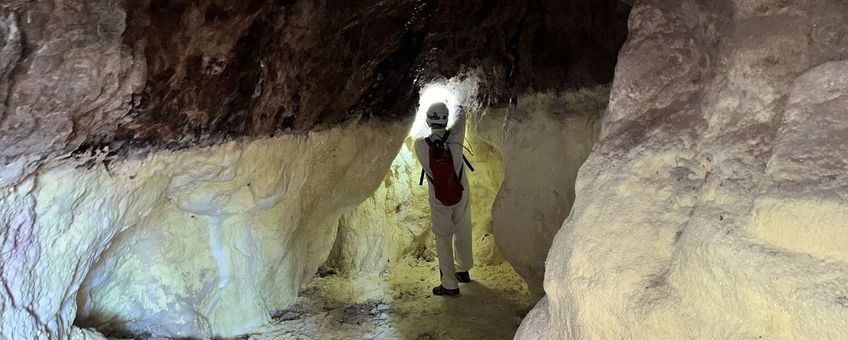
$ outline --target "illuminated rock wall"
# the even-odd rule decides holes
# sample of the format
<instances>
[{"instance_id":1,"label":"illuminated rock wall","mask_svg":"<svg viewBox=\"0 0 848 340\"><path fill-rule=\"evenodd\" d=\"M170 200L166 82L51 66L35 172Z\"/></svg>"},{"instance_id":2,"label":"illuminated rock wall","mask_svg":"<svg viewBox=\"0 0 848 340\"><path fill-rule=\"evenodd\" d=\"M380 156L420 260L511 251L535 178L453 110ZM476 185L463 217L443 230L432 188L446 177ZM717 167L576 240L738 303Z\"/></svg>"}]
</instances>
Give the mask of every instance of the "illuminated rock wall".
<instances>
[{"instance_id":1,"label":"illuminated rock wall","mask_svg":"<svg viewBox=\"0 0 848 340\"><path fill-rule=\"evenodd\" d=\"M501 253L527 282L531 292L541 297L545 262L552 240L569 212L574 199L574 182L579 168L589 154L599 134L601 114L607 103L609 92L608 87L597 87L574 91L570 91L562 95L540 94L521 97L514 108L486 111L479 117L475 128L498 149L504 158L503 165L505 178L492 208L494 238Z\"/></svg>"},{"instance_id":2,"label":"illuminated rock wall","mask_svg":"<svg viewBox=\"0 0 848 340\"><path fill-rule=\"evenodd\" d=\"M378 188L364 203L343 215L339 220L337 237L333 252L328 260L329 264L346 274L377 275L384 273L389 266L405 255L411 256L428 246L430 218L426 187L418 187L418 176L420 172L420 166L410 148L409 138L394 160L389 171Z\"/></svg>"},{"instance_id":3,"label":"illuminated rock wall","mask_svg":"<svg viewBox=\"0 0 848 340\"><path fill-rule=\"evenodd\" d=\"M848 160L848 33L848 6L842 1L677 1L637 1L630 20L631 36L622 51L599 144L578 173L574 209L553 242L546 266L545 289L547 296L525 320L517 339L842 339L848 331Z\"/></svg>"},{"instance_id":4,"label":"illuminated rock wall","mask_svg":"<svg viewBox=\"0 0 848 340\"><path fill-rule=\"evenodd\" d=\"M78 168L64 167L36 173L3 193L1 222L12 227L2 246L2 278L9 297L3 300L0 338L68 337L72 322L106 331L173 336L211 337L240 335L268 321L270 311L292 302L299 287L311 276L331 251L339 215L368 197L385 174L407 131L407 124L373 124L353 125L324 131L245 142L233 142L214 147L176 152L160 152L141 159Z\"/></svg>"}]
</instances>

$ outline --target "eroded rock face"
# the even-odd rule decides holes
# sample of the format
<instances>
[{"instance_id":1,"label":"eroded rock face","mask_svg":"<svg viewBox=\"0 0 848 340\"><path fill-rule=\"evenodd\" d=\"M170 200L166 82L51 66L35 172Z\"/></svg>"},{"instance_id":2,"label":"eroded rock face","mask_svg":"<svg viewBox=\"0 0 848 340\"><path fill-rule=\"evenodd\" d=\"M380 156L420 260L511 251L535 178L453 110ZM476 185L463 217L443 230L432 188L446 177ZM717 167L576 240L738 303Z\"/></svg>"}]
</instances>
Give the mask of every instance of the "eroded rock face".
<instances>
[{"instance_id":1,"label":"eroded rock face","mask_svg":"<svg viewBox=\"0 0 848 340\"><path fill-rule=\"evenodd\" d=\"M513 95L530 89L547 90L609 82L616 51L625 36L624 23L628 8L615 0L574 0L564 6L555 0L529 4L525 1L366 1L338 3L323 1L170 1L166 2L106 0L90 1L13 1L0 4L0 56L0 98L4 109L0 113L0 153L4 165L28 157L17 167L32 170L40 161L108 146L111 154L138 151L141 146L184 147L242 136L263 137L279 131L325 128L346 120L375 117L392 119L410 115L421 80L453 76L472 66L484 70L486 88L480 94L490 105L506 104Z\"/></svg>"},{"instance_id":2,"label":"eroded rock face","mask_svg":"<svg viewBox=\"0 0 848 340\"><path fill-rule=\"evenodd\" d=\"M73 1L56 4L49 1L28 2L12 1L0 5L0 42L0 103L0 163L7 169L12 162L15 171L4 170L1 184L9 185L22 173L32 171L44 157L58 158L85 143L112 139L117 126L126 118L133 104L133 96L144 88L144 61L136 56L132 46L124 44L122 35L126 27L126 11L121 5L107 1Z\"/></svg>"},{"instance_id":3,"label":"eroded rock face","mask_svg":"<svg viewBox=\"0 0 848 340\"><path fill-rule=\"evenodd\" d=\"M543 94L522 97L514 108L503 110L491 110L485 113L477 127L496 144L504 159L504 179L492 208L494 238L500 251L527 283L532 293L539 297L543 294L544 267L550 245L568 214L574 199L574 183L578 170L588 156L600 132L600 116L607 103L609 90L606 86L570 92L563 95Z\"/></svg>"},{"instance_id":4,"label":"eroded rock face","mask_svg":"<svg viewBox=\"0 0 848 340\"><path fill-rule=\"evenodd\" d=\"M638 1L631 18L631 36L621 55L599 146L581 169L577 179L577 198L569 218L554 240L546 268L547 303L537 305L516 338L600 339L621 338L712 338L719 339L774 338L839 338L848 330L848 264L845 258L848 202L847 128L848 36L845 23L848 18L848 5L840 1Z\"/></svg>"},{"instance_id":5,"label":"eroded rock face","mask_svg":"<svg viewBox=\"0 0 848 340\"><path fill-rule=\"evenodd\" d=\"M372 195L360 205L345 214L339 219L338 229L333 250L328 260L328 264L346 274L374 276L384 273L392 263L396 263L403 255L410 256L418 249L425 248L429 240L429 226L430 216L427 204L427 192L418 186L418 172L420 168L411 148L411 142L407 140L394 160L382 183Z\"/></svg>"},{"instance_id":6,"label":"eroded rock face","mask_svg":"<svg viewBox=\"0 0 848 340\"><path fill-rule=\"evenodd\" d=\"M141 159L77 169L58 169L36 173L21 185L3 192L2 224L11 226L3 243L2 277L8 298L3 300L0 336L7 338L67 337L77 315L79 324L107 331L186 337L235 336L267 321L269 311L292 302L299 287L310 277L330 253L339 214L367 198L378 184L407 131L407 123L350 126L302 135L231 143L206 149L157 154Z\"/></svg>"}]
</instances>

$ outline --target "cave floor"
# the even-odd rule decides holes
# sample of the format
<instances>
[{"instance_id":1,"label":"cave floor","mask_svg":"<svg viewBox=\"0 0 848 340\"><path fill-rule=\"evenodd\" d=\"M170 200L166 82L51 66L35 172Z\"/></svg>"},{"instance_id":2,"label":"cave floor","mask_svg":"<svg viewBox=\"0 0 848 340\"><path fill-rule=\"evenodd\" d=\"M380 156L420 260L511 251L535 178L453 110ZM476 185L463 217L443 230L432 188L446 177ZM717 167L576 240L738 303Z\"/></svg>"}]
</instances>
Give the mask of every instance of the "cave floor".
<instances>
[{"instance_id":1,"label":"cave floor","mask_svg":"<svg viewBox=\"0 0 848 340\"><path fill-rule=\"evenodd\" d=\"M471 270L472 283L461 284L461 297L440 297L431 295L431 288L437 284L438 271L437 262L411 259L394 264L383 276L374 278L333 275L315 278L299 295L298 301L290 308L279 312L272 323L248 339L486 339L512 339L523 317L533 306L534 301L530 296L523 281L508 264L476 267Z\"/></svg>"}]
</instances>

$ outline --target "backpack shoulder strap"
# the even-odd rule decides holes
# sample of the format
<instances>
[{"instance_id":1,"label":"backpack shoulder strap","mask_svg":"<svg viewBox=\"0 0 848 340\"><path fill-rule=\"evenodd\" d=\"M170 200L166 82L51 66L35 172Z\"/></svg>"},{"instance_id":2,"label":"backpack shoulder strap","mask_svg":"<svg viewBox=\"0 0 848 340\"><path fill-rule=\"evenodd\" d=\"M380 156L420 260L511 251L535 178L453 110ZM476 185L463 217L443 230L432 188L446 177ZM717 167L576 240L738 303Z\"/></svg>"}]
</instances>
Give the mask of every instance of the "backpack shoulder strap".
<instances>
[{"instance_id":1,"label":"backpack shoulder strap","mask_svg":"<svg viewBox=\"0 0 848 340\"><path fill-rule=\"evenodd\" d=\"M433 183L433 179L428 175L427 175L425 170L422 169L421 174L419 181L419 186L422 186L425 178L430 182Z\"/></svg>"},{"instance_id":2,"label":"backpack shoulder strap","mask_svg":"<svg viewBox=\"0 0 848 340\"><path fill-rule=\"evenodd\" d=\"M471 163L466 157L463 153L463 160L466 165L467 165L470 170L470 171L474 172L475 170L475 169Z\"/></svg>"}]
</instances>

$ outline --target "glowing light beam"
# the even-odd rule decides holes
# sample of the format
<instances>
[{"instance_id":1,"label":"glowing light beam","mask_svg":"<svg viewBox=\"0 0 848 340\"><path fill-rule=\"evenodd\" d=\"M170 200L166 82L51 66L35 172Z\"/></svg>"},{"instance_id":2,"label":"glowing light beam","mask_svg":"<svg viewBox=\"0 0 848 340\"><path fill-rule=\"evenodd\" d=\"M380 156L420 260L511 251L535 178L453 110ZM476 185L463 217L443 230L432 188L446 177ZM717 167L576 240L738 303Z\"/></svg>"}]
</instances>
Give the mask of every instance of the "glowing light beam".
<instances>
[{"instance_id":1,"label":"glowing light beam","mask_svg":"<svg viewBox=\"0 0 848 340\"><path fill-rule=\"evenodd\" d=\"M416 118L410 131L409 136L426 135L430 133L426 123L426 112L430 105L440 101L446 103L450 111L450 115L449 122L453 122L456 112L456 108L457 102L456 97L448 88L443 85L436 84L432 84L424 87L420 97L418 110L416 114Z\"/></svg>"}]
</instances>

